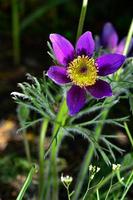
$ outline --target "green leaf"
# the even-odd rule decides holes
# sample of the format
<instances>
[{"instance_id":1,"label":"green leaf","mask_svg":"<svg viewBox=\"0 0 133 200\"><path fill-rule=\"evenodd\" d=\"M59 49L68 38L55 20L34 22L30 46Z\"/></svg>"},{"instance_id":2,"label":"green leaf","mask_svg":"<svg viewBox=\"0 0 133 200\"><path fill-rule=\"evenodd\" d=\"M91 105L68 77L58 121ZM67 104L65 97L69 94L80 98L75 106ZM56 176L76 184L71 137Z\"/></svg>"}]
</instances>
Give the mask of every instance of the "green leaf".
<instances>
[{"instance_id":1,"label":"green leaf","mask_svg":"<svg viewBox=\"0 0 133 200\"><path fill-rule=\"evenodd\" d=\"M130 166L131 164L132 162L133 164L133 153L129 153L125 155L122 163L123 166Z\"/></svg>"},{"instance_id":2,"label":"green leaf","mask_svg":"<svg viewBox=\"0 0 133 200\"><path fill-rule=\"evenodd\" d=\"M66 126L65 125L64 130L69 133L70 132L76 133L82 135L82 136L90 141L92 141L92 134L90 130L85 128L83 128L79 126L73 125L75 126Z\"/></svg>"}]
</instances>

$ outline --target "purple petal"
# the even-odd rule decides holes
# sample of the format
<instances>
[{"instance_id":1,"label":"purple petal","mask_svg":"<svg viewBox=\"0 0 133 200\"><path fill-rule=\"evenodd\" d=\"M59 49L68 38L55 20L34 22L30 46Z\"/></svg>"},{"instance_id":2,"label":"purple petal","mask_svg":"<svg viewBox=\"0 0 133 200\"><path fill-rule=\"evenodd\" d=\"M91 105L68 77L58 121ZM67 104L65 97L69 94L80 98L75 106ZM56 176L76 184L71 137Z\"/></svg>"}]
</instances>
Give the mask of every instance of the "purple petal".
<instances>
[{"instance_id":1,"label":"purple petal","mask_svg":"<svg viewBox=\"0 0 133 200\"><path fill-rule=\"evenodd\" d=\"M87 56L91 57L94 51L95 47L95 43L93 39L92 34L92 33L88 31L86 32L85 33L81 35L76 44L76 51L77 55L89 55Z\"/></svg>"},{"instance_id":2,"label":"purple petal","mask_svg":"<svg viewBox=\"0 0 133 200\"><path fill-rule=\"evenodd\" d=\"M94 98L99 99L101 99L107 97L112 96L112 91L110 85L105 81L99 79L99 80L96 81L95 85L91 86L86 88L91 94Z\"/></svg>"},{"instance_id":3,"label":"purple petal","mask_svg":"<svg viewBox=\"0 0 133 200\"><path fill-rule=\"evenodd\" d=\"M55 56L58 62L62 65L66 66L68 63L69 62L73 60L74 56L74 49L72 45L67 39L62 36L58 34L50 34L50 41L52 42L52 46L54 51Z\"/></svg>"},{"instance_id":4,"label":"purple petal","mask_svg":"<svg viewBox=\"0 0 133 200\"><path fill-rule=\"evenodd\" d=\"M72 116L79 112L82 107L84 106L86 98L86 95L85 90L77 86L73 85L67 93L67 103L69 111L69 114Z\"/></svg>"},{"instance_id":5,"label":"purple petal","mask_svg":"<svg viewBox=\"0 0 133 200\"><path fill-rule=\"evenodd\" d=\"M122 54L123 54L123 51L125 46L126 38L124 38L124 40L123 38L117 47L116 46L115 53Z\"/></svg>"},{"instance_id":6,"label":"purple petal","mask_svg":"<svg viewBox=\"0 0 133 200\"><path fill-rule=\"evenodd\" d=\"M67 77L66 72L66 68L65 67L55 66L51 66L47 72L48 77L53 80L56 84L61 85L65 84L70 82L70 79Z\"/></svg>"},{"instance_id":7,"label":"purple petal","mask_svg":"<svg viewBox=\"0 0 133 200\"><path fill-rule=\"evenodd\" d=\"M123 54L124 49L126 41L126 38L123 38L120 42L115 51L115 53ZM133 37L132 39L129 46L128 53L129 53L133 46Z\"/></svg>"},{"instance_id":8,"label":"purple petal","mask_svg":"<svg viewBox=\"0 0 133 200\"><path fill-rule=\"evenodd\" d=\"M122 55L118 54L108 54L104 55L96 59L96 63L98 64L98 75L103 76L105 76L113 73L119 69L124 62L126 57Z\"/></svg>"},{"instance_id":9,"label":"purple petal","mask_svg":"<svg viewBox=\"0 0 133 200\"><path fill-rule=\"evenodd\" d=\"M102 42L104 46L111 50L112 50L117 46L118 40L118 35L116 31L111 23L106 23L103 28L102 37Z\"/></svg>"}]
</instances>

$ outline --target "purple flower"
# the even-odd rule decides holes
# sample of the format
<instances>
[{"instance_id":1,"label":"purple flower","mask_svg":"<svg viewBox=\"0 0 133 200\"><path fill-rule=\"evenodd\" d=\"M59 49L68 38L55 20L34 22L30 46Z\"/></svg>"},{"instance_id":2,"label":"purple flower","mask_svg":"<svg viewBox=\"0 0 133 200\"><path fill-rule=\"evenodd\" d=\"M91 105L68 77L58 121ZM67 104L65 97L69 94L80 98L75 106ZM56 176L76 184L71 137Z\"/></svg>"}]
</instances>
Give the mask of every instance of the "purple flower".
<instances>
[{"instance_id":1,"label":"purple flower","mask_svg":"<svg viewBox=\"0 0 133 200\"><path fill-rule=\"evenodd\" d=\"M91 32L88 31L81 35L76 44L75 50L71 43L67 39L62 36L58 34L50 34L50 41L51 41L54 53L59 65L55 66L51 66L47 72L48 77L54 81L57 85L63 85L71 82L72 86L67 93L67 103L70 115L75 115L85 105L86 99L86 93L90 93L94 98L99 99L107 97L112 95L112 91L110 85L105 81L99 79L99 76L105 76L113 73L118 70L125 60L125 56L118 54L110 54L104 55L96 59L95 60L92 56L94 52L95 44Z\"/></svg>"},{"instance_id":2,"label":"purple flower","mask_svg":"<svg viewBox=\"0 0 133 200\"><path fill-rule=\"evenodd\" d=\"M123 52L125 45L126 40L125 36L119 43L119 38L117 33L115 29L112 24L108 22L107 24L106 22L103 28L102 35L102 42L103 46L109 49L111 51L109 52L123 54ZM133 45L133 40L132 38L128 52L130 51Z\"/></svg>"}]
</instances>

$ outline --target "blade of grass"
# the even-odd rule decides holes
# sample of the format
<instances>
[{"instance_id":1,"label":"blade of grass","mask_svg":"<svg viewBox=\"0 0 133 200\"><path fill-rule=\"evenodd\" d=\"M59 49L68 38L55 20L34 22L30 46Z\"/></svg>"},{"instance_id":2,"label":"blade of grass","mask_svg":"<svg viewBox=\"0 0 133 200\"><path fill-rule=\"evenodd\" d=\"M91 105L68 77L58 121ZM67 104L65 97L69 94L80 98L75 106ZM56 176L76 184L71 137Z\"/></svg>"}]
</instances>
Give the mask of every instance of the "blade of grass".
<instances>
[{"instance_id":1,"label":"blade of grass","mask_svg":"<svg viewBox=\"0 0 133 200\"><path fill-rule=\"evenodd\" d=\"M122 54L126 56L127 55L130 44L131 40L132 40L133 32L133 18L131 22L131 23L127 37L125 47L123 52L124 53Z\"/></svg>"},{"instance_id":2,"label":"blade of grass","mask_svg":"<svg viewBox=\"0 0 133 200\"><path fill-rule=\"evenodd\" d=\"M133 19L131 22L131 25L130 25L126 40L125 46L123 51L123 55L126 56L127 56L130 45L132 39L133 31ZM116 75L116 79L117 81L122 71L122 67L117 71Z\"/></svg>"},{"instance_id":3,"label":"blade of grass","mask_svg":"<svg viewBox=\"0 0 133 200\"><path fill-rule=\"evenodd\" d=\"M125 122L124 121L124 126L129 139L132 146L133 149L133 139L128 127L127 123Z\"/></svg>"},{"instance_id":4,"label":"blade of grass","mask_svg":"<svg viewBox=\"0 0 133 200\"><path fill-rule=\"evenodd\" d=\"M120 200L124 200L126 196L126 195L133 183L133 170L129 177L126 184L127 187L126 188L124 191L124 192Z\"/></svg>"},{"instance_id":5,"label":"blade of grass","mask_svg":"<svg viewBox=\"0 0 133 200\"><path fill-rule=\"evenodd\" d=\"M17 198L15 199L18 200L22 200L27 189L31 183L32 181L33 175L37 172L37 168L36 165L33 165L27 177L21 190L20 193L19 193Z\"/></svg>"}]
</instances>

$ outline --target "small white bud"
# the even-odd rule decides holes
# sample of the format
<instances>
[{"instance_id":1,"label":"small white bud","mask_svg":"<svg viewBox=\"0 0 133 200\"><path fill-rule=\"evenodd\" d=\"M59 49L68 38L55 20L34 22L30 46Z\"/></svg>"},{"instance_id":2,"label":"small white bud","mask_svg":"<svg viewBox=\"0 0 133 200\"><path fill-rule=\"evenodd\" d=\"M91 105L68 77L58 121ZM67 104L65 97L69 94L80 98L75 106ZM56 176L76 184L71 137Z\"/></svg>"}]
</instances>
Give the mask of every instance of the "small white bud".
<instances>
[{"instance_id":1,"label":"small white bud","mask_svg":"<svg viewBox=\"0 0 133 200\"><path fill-rule=\"evenodd\" d=\"M93 173L96 173L100 171L100 168L92 165L92 163L89 167L89 171Z\"/></svg>"},{"instance_id":2,"label":"small white bud","mask_svg":"<svg viewBox=\"0 0 133 200\"><path fill-rule=\"evenodd\" d=\"M124 177L122 177L120 181L123 181L124 179Z\"/></svg>"},{"instance_id":3,"label":"small white bud","mask_svg":"<svg viewBox=\"0 0 133 200\"><path fill-rule=\"evenodd\" d=\"M100 170L100 168L98 166L96 172L97 174Z\"/></svg>"},{"instance_id":4,"label":"small white bud","mask_svg":"<svg viewBox=\"0 0 133 200\"><path fill-rule=\"evenodd\" d=\"M112 164L112 169L113 171L118 170L120 169L121 165L119 164Z\"/></svg>"},{"instance_id":5,"label":"small white bud","mask_svg":"<svg viewBox=\"0 0 133 200\"><path fill-rule=\"evenodd\" d=\"M92 163L89 167L89 171L92 171L93 168Z\"/></svg>"},{"instance_id":6,"label":"small white bud","mask_svg":"<svg viewBox=\"0 0 133 200\"><path fill-rule=\"evenodd\" d=\"M112 169L115 170L116 170L117 166L116 164L112 164Z\"/></svg>"},{"instance_id":7,"label":"small white bud","mask_svg":"<svg viewBox=\"0 0 133 200\"><path fill-rule=\"evenodd\" d=\"M90 177L91 181L94 177L94 174L93 173Z\"/></svg>"}]
</instances>

